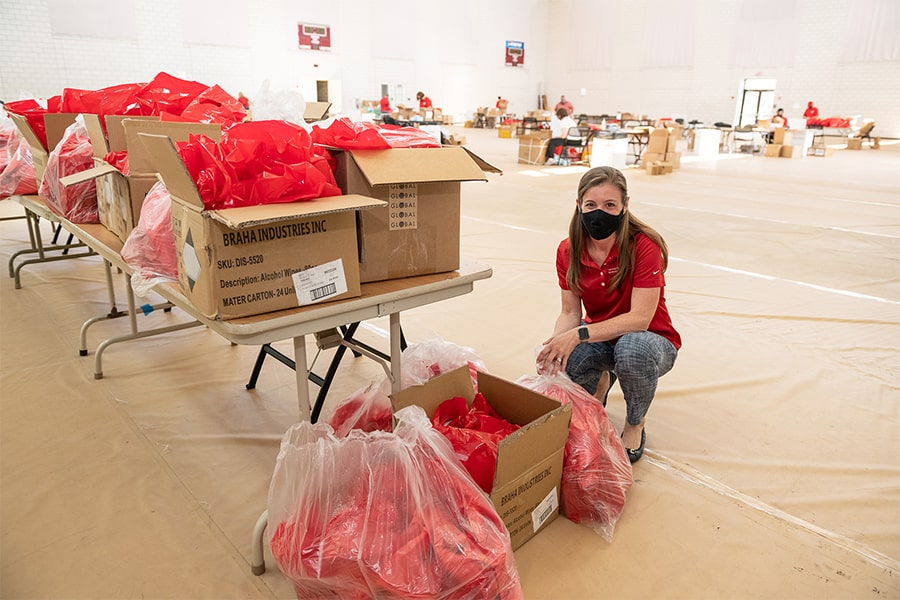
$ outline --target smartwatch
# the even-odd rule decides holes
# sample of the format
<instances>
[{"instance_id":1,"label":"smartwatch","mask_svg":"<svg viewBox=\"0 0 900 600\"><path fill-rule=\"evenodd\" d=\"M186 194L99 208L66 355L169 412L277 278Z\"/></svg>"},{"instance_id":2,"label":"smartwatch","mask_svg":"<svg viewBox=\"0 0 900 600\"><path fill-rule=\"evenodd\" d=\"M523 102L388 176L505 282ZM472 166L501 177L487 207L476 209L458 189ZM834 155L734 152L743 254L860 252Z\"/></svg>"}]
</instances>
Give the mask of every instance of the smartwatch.
<instances>
[{"instance_id":1,"label":"smartwatch","mask_svg":"<svg viewBox=\"0 0 900 600\"><path fill-rule=\"evenodd\" d=\"M588 330L586 326L583 325L578 328L578 334L580 342L584 343L589 340L589 334Z\"/></svg>"}]
</instances>

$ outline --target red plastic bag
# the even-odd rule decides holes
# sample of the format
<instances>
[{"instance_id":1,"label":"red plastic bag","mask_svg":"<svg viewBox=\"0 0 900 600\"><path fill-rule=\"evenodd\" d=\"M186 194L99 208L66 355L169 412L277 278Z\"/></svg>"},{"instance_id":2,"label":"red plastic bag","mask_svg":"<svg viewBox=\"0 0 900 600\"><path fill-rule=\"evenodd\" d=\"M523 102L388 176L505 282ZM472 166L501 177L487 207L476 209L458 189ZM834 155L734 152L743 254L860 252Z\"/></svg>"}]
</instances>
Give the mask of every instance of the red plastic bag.
<instances>
[{"instance_id":1,"label":"red plastic bag","mask_svg":"<svg viewBox=\"0 0 900 600\"><path fill-rule=\"evenodd\" d=\"M242 122L247 115L247 111L241 103L218 85L214 85L208 88L195 97L179 116L182 120L194 122L231 124Z\"/></svg>"},{"instance_id":2,"label":"red plastic bag","mask_svg":"<svg viewBox=\"0 0 900 600\"><path fill-rule=\"evenodd\" d=\"M137 94L145 84L139 83L127 83L94 90L85 90L69 88L64 89L61 96L61 108L59 112L95 114L101 116L100 121L105 130L105 121L102 117L106 115L138 115L140 110L137 100Z\"/></svg>"},{"instance_id":3,"label":"red plastic bag","mask_svg":"<svg viewBox=\"0 0 900 600\"><path fill-rule=\"evenodd\" d=\"M127 237L120 255L134 271L131 280L133 289L141 296L145 296L156 283L178 281L177 257L171 219L171 198L163 183L157 182L148 192L143 202L138 224Z\"/></svg>"},{"instance_id":4,"label":"red plastic bag","mask_svg":"<svg viewBox=\"0 0 900 600\"><path fill-rule=\"evenodd\" d=\"M283 121L253 121L235 125L225 130L218 144L206 136L191 136L188 142L180 146L179 151L187 169L197 187L206 209L218 209L263 204L292 202L342 194L326 159L313 148L309 135L301 126Z\"/></svg>"},{"instance_id":5,"label":"red plastic bag","mask_svg":"<svg viewBox=\"0 0 900 600\"><path fill-rule=\"evenodd\" d=\"M77 173L93 167L93 154L92 147L82 115L78 115L74 123L67 128L60 143L50 153L39 190L40 197L52 211L74 223L99 223L96 183L94 179L64 187L60 181L63 177Z\"/></svg>"},{"instance_id":6,"label":"red plastic bag","mask_svg":"<svg viewBox=\"0 0 900 600\"><path fill-rule=\"evenodd\" d=\"M34 166L29 143L15 130L9 132L9 137L4 154L5 155L6 165L0 173L0 199L13 195L26 195L38 193Z\"/></svg>"},{"instance_id":7,"label":"red plastic bag","mask_svg":"<svg viewBox=\"0 0 900 600\"><path fill-rule=\"evenodd\" d=\"M104 161L117 169L121 173L126 176L130 174L130 171L128 163L127 151L124 150L120 151L108 152L103 159Z\"/></svg>"},{"instance_id":8,"label":"red plastic bag","mask_svg":"<svg viewBox=\"0 0 900 600\"><path fill-rule=\"evenodd\" d=\"M429 133L413 127L400 127L392 125L379 126L369 122L353 122L346 118L342 118L332 121L326 129L317 125L312 128L312 139L315 144L347 150L370 149L408 148L440 147L440 143Z\"/></svg>"},{"instance_id":9,"label":"red plastic bag","mask_svg":"<svg viewBox=\"0 0 900 600\"><path fill-rule=\"evenodd\" d=\"M393 433L351 431L347 437L336 437L327 424L298 423L288 430L282 441L269 491L268 514L271 551L283 574L292 581L298 598L356 598L461 600L484 598L510 600L523 598L508 532L487 496L472 481L456 459L447 441L431 427L423 410L416 406L397 411L397 427Z\"/></svg>"},{"instance_id":10,"label":"red plastic bag","mask_svg":"<svg viewBox=\"0 0 900 600\"><path fill-rule=\"evenodd\" d=\"M520 427L505 420L489 405L481 393L476 393L470 408L464 398L458 397L446 400L439 405L431 420L435 430L443 434L450 442L457 457L474 480L485 493L490 494L492 490L496 467L499 441L520 428Z\"/></svg>"},{"instance_id":11,"label":"red plastic bag","mask_svg":"<svg viewBox=\"0 0 900 600\"><path fill-rule=\"evenodd\" d=\"M3 108L10 113L22 116L33 131L35 135L41 143L44 149L48 149L47 144L46 128L43 116L48 112L60 112L46 109L31 98L23 100L6 102Z\"/></svg>"},{"instance_id":12,"label":"red plastic bag","mask_svg":"<svg viewBox=\"0 0 900 600\"><path fill-rule=\"evenodd\" d=\"M609 420L601 403L564 374L523 376L515 382L566 404L572 403L572 416L568 441L565 447L561 489L561 508L564 515L574 522L586 525L611 543L615 525L625 506L626 492L633 483L632 469L618 433Z\"/></svg>"}]
</instances>

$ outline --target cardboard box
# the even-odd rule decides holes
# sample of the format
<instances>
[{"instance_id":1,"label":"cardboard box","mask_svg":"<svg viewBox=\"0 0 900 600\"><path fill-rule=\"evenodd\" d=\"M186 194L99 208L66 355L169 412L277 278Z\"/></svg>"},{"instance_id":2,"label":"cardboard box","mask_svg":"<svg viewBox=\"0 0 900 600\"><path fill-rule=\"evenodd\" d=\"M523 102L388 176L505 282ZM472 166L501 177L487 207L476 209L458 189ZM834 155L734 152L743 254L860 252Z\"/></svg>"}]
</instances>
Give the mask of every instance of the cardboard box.
<instances>
[{"instance_id":1,"label":"cardboard box","mask_svg":"<svg viewBox=\"0 0 900 600\"><path fill-rule=\"evenodd\" d=\"M319 121L325 118L332 105L332 102L307 102L304 111L304 121L308 123Z\"/></svg>"},{"instance_id":2,"label":"cardboard box","mask_svg":"<svg viewBox=\"0 0 900 600\"><path fill-rule=\"evenodd\" d=\"M668 146L668 130L664 128L657 128L650 131L646 152L665 154Z\"/></svg>"},{"instance_id":3,"label":"cardboard box","mask_svg":"<svg viewBox=\"0 0 900 600\"><path fill-rule=\"evenodd\" d=\"M673 168L676 169L680 168L681 152L667 152L664 156L663 161L672 165Z\"/></svg>"},{"instance_id":4,"label":"cardboard box","mask_svg":"<svg viewBox=\"0 0 900 600\"><path fill-rule=\"evenodd\" d=\"M382 201L356 195L321 198L315 200L208 211L204 209L200 196L170 138L161 135L141 134L141 139L156 162L158 171L172 198L172 216L181 291L201 313L210 318L226 320L326 301L350 298L360 295L356 211L382 205Z\"/></svg>"},{"instance_id":5,"label":"cardboard box","mask_svg":"<svg viewBox=\"0 0 900 600\"><path fill-rule=\"evenodd\" d=\"M660 162L664 161L666 158L666 153L654 152L646 152L641 156L642 164L646 165L647 163Z\"/></svg>"},{"instance_id":6,"label":"cardboard box","mask_svg":"<svg viewBox=\"0 0 900 600\"><path fill-rule=\"evenodd\" d=\"M779 157L781 151L782 145L775 143L771 143L766 145L765 150L765 157Z\"/></svg>"},{"instance_id":7,"label":"cardboard box","mask_svg":"<svg viewBox=\"0 0 900 600\"><path fill-rule=\"evenodd\" d=\"M783 145L791 145L791 131L786 130L782 127L776 127L773 131L773 143Z\"/></svg>"},{"instance_id":8,"label":"cardboard box","mask_svg":"<svg viewBox=\"0 0 900 600\"><path fill-rule=\"evenodd\" d=\"M647 161L643 163L647 174L652 175L661 175L665 173L665 170L662 161Z\"/></svg>"},{"instance_id":9,"label":"cardboard box","mask_svg":"<svg viewBox=\"0 0 900 600\"><path fill-rule=\"evenodd\" d=\"M459 134L450 134L448 141L449 145L462 146L466 144L466 136Z\"/></svg>"},{"instance_id":10,"label":"cardboard box","mask_svg":"<svg viewBox=\"0 0 900 600\"><path fill-rule=\"evenodd\" d=\"M24 117L12 113L8 113L19 131L29 144L35 170L36 182L39 188L42 181L43 174L46 167L50 152L58 145L68 127L75 122L76 113L47 113L43 115L45 126L47 142L46 147Z\"/></svg>"},{"instance_id":11,"label":"cardboard box","mask_svg":"<svg viewBox=\"0 0 900 600\"><path fill-rule=\"evenodd\" d=\"M487 181L485 172L501 172L464 148L446 146L439 148L394 148L386 150L332 151L336 161L335 178L344 194L357 194L386 201L384 205L359 214L360 279L362 283L405 277L452 271L459 268L460 193L462 181Z\"/></svg>"},{"instance_id":12,"label":"cardboard box","mask_svg":"<svg viewBox=\"0 0 900 600\"><path fill-rule=\"evenodd\" d=\"M824 157L829 157L833 155L835 149L828 147L810 147L807 152L807 156Z\"/></svg>"},{"instance_id":13,"label":"cardboard box","mask_svg":"<svg viewBox=\"0 0 900 600\"><path fill-rule=\"evenodd\" d=\"M568 439L572 407L516 384L488 374L478 372L478 389L487 401L504 419L522 427L499 442L494 482L490 497L493 504L509 531L513 549L517 549L544 528L558 516L559 496L565 445ZM470 405L475 395L469 369L465 366L439 376L422 385L413 386L392 395L392 404L395 411L411 405L421 406L431 418L442 401L455 397L464 397Z\"/></svg>"},{"instance_id":14,"label":"cardboard box","mask_svg":"<svg viewBox=\"0 0 900 600\"><path fill-rule=\"evenodd\" d=\"M848 137L847 142L847 149L858 150L862 150L862 138Z\"/></svg>"},{"instance_id":15,"label":"cardboard box","mask_svg":"<svg viewBox=\"0 0 900 600\"><path fill-rule=\"evenodd\" d=\"M535 165L543 165L546 161L545 154L548 143L548 139L543 139L529 135L518 136L519 143L518 162L522 164Z\"/></svg>"},{"instance_id":16,"label":"cardboard box","mask_svg":"<svg viewBox=\"0 0 900 600\"><path fill-rule=\"evenodd\" d=\"M795 153L795 146L791 145L783 145L780 150L779 156L785 158L790 158L794 157Z\"/></svg>"},{"instance_id":17,"label":"cardboard box","mask_svg":"<svg viewBox=\"0 0 900 600\"><path fill-rule=\"evenodd\" d=\"M187 141L191 134L203 134L216 140L220 138L221 126L217 124L161 121L158 117L107 116L105 134L97 115L84 114L85 124L91 141L94 160L94 168L62 178L61 183L67 186L96 178L97 186L98 212L100 222L124 242L138 222L144 198L154 184L158 181L153 160L138 136L142 133L165 135L175 141ZM126 151L128 156L129 175L125 176L114 167L103 160L107 153Z\"/></svg>"}]
</instances>

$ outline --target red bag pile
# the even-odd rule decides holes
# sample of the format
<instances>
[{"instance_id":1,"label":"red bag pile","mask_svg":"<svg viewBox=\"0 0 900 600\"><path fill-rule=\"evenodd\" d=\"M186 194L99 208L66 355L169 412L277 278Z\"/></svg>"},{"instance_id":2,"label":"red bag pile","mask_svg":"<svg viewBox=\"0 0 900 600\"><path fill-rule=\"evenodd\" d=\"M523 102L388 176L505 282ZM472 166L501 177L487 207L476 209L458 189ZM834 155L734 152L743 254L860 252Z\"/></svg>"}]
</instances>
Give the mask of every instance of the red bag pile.
<instances>
[{"instance_id":1,"label":"red bag pile","mask_svg":"<svg viewBox=\"0 0 900 600\"><path fill-rule=\"evenodd\" d=\"M326 129L316 125L312 128L312 139L315 144L347 150L402 148L436 148L441 146L433 136L427 132L414 127L400 127L393 125L385 125L379 126L370 122L353 122L346 118L335 119Z\"/></svg>"},{"instance_id":2,"label":"red bag pile","mask_svg":"<svg viewBox=\"0 0 900 600\"><path fill-rule=\"evenodd\" d=\"M99 223L96 189L96 180L91 180L64 187L60 181L63 177L80 172L93 167L93 157L92 146L83 119L80 114L74 123L67 128L58 146L50 153L38 194L51 211L74 223Z\"/></svg>"},{"instance_id":3,"label":"red bag pile","mask_svg":"<svg viewBox=\"0 0 900 600\"><path fill-rule=\"evenodd\" d=\"M586 525L611 542L615 525L625 506L626 492L633 483L632 469L617 431L610 422L601 403L564 374L552 375L522 376L516 383L555 399L564 404L571 403L573 408L569 436L564 452L564 461L560 494L562 513L572 521Z\"/></svg>"},{"instance_id":4,"label":"red bag pile","mask_svg":"<svg viewBox=\"0 0 900 600\"><path fill-rule=\"evenodd\" d=\"M274 203L286 203L342 194L323 151L314 149L308 132L300 126L289 122L272 120L241 123L224 130L218 144L206 135L192 135L188 142L179 144L179 153L197 188L207 210L211 210Z\"/></svg>"},{"instance_id":5,"label":"red bag pile","mask_svg":"<svg viewBox=\"0 0 900 600\"><path fill-rule=\"evenodd\" d=\"M29 143L19 134L17 129L3 132L8 135L5 149L1 151L4 165L0 170L0 199L13 195L25 195L34 194L38 192L34 167Z\"/></svg>"},{"instance_id":6,"label":"red bag pile","mask_svg":"<svg viewBox=\"0 0 900 600\"><path fill-rule=\"evenodd\" d=\"M149 190L143 202L138 224L129 234L121 251L121 256L134 271L132 278L132 287L142 296L146 291L161 280L170 281L177 281L178 277L176 249L171 219L171 197L163 184L159 181Z\"/></svg>"},{"instance_id":7,"label":"red bag pile","mask_svg":"<svg viewBox=\"0 0 900 600\"><path fill-rule=\"evenodd\" d=\"M446 400L440 404L431 420L435 430L443 434L450 442L457 457L474 480L485 493L490 494L493 488L499 441L520 428L520 427L505 420L489 405L481 393L476 393L470 408L464 398L458 397Z\"/></svg>"},{"instance_id":8,"label":"red bag pile","mask_svg":"<svg viewBox=\"0 0 900 600\"><path fill-rule=\"evenodd\" d=\"M507 529L489 501L460 466L446 440L432 429L423 410L415 406L398 411L395 433L352 431L345 439L334 436L329 425L302 422L291 427L283 439L269 491L268 516L271 551L284 575L292 581L298 598L369 599L518 599L523 597Z\"/></svg>"}]
</instances>

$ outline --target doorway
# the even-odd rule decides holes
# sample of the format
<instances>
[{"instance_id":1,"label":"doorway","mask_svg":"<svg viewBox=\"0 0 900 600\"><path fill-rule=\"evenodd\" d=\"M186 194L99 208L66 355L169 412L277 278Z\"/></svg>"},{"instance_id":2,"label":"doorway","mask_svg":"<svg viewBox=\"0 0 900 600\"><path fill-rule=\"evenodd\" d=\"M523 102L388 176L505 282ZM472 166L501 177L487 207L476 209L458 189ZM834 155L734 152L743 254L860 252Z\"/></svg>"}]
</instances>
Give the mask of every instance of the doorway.
<instances>
[{"instance_id":1,"label":"doorway","mask_svg":"<svg viewBox=\"0 0 900 600\"><path fill-rule=\"evenodd\" d=\"M746 79L741 82L737 110L737 127L754 126L761 119L769 119L774 112L775 85L777 81L766 79Z\"/></svg>"}]
</instances>

